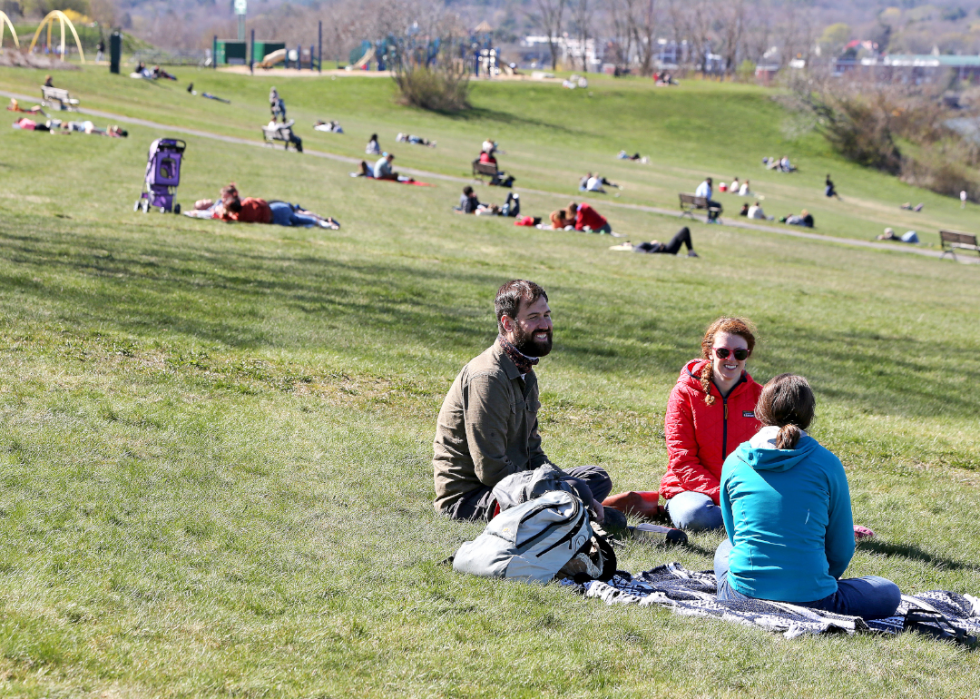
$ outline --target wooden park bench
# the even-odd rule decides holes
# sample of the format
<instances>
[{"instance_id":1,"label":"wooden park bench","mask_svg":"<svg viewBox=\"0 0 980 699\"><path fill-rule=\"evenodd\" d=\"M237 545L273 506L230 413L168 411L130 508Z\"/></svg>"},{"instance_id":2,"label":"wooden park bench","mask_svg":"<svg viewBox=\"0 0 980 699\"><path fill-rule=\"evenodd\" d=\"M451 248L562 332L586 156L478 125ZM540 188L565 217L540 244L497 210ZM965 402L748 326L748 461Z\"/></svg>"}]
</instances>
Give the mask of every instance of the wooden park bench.
<instances>
[{"instance_id":1,"label":"wooden park bench","mask_svg":"<svg viewBox=\"0 0 980 699\"><path fill-rule=\"evenodd\" d=\"M492 178L496 177L498 174L498 166L494 163L482 163L478 159L473 161L472 166L472 175L480 177L488 176Z\"/></svg>"},{"instance_id":2,"label":"wooden park bench","mask_svg":"<svg viewBox=\"0 0 980 699\"><path fill-rule=\"evenodd\" d=\"M77 111L79 100L70 96L68 90L61 88L42 86L42 105L52 107L57 103L60 110Z\"/></svg>"},{"instance_id":3,"label":"wooden park bench","mask_svg":"<svg viewBox=\"0 0 980 699\"><path fill-rule=\"evenodd\" d=\"M679 197L680 207L682 211L682 215L687 215L693 218L693 211L698 210L704 210L709 212L717 210L717 207L709 207L708 200L706 197L702 197L691 194L679 193Z\"/></svg>"},{"instance_id":4,"label":"wooden park bench","mask_svg":"<svg viewBox=\"0 0 980 699\"><path fill-rule=\"evenodd\" d=\"M940 232L941 246L943 251L941 257L950 254L956 259L956 250L962 250L973 251L980 254L980 246L976 235L960 233L942 230Z\"/></svg>"},{"instance_id":5,"label":"wooden park bench","mask_svg":"<svg viewBox=\"0 0 980 699\"><path fill-rule=\"evenodd\" d=\"M296 147L297 151L302 152L301 145L297 144L292 131L292 126L295 122L291 119L289 122L272 126L266 125L262 127L263 136L266 144L274 147L276 142L283 142L285 150L288 150L291 143Z\"/></svg>"}]
</instances>

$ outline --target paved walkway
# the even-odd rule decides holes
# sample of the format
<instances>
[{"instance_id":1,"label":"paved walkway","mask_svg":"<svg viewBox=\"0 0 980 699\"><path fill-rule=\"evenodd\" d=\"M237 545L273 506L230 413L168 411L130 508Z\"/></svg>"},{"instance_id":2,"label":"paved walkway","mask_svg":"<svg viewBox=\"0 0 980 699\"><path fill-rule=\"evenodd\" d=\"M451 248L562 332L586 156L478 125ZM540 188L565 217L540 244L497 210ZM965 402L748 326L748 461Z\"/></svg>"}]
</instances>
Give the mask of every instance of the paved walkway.
<instances>
[{"instance_id":1,"label":"paved walkway","mask_svg":"<svg viewBox=\"0 0 980 699\"><path fill-rule=\"evenodd\" d=\"M912 254L935 258L943 257L940 251L908 245L838 237L786 228L778 228L729 219L725 219L721 225L739 229L750 230L785 236L889 252ZM118 122L240 145L259 147L266 146L262 141L245 139L182 127L174 126L87 108L79 108L78 113ZM602 201L603 207L623 208L679 218L683 215L676 210L641 205ZM399 168L401 172L424 178L466 184L472 184L472 178L459 177L409 168ZM305 149L303 154L351 164L359 164L362 159L320 151ZM568 194L519 187L515 187L515 191L568 199ZM0 90L0 96L30 102L37 102L36 97ZM961 256L955 258L962 264L980 264L980 257Z\"/></svg>"}]
</instances>

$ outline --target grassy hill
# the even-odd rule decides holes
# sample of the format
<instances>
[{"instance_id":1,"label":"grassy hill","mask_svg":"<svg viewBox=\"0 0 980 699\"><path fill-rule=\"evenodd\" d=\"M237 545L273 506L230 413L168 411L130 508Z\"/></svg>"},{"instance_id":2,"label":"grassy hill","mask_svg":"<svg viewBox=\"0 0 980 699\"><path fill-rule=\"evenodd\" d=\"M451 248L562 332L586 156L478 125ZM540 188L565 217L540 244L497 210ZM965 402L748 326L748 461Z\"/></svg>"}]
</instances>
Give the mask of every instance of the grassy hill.
<instances>
[{"instance_id":1,"label":"grassy hill","mask_svg":"<svg viewBox=\"0 0 980 699\"><path fill-rule=\"evenodd\" d=\"M606 607L557 589L460 577L439 563L482 528L445 521L432 511L431 444L438 405L460 367L494 340L493 293L506 278L530 277L548 288L555 314L555 352L540 366L544 447L557 465L603 464L619 489L655 488L664 470L663 409L682 363L695 354L702 329L722 312L748 315L758 323L762 339L749 369L760 381L787 370L808 376L819 396L814 435L843 459L850 479L855 520L876 530L878 539L860 546L847 575L881 574L911 593L938 588L980 594L977 271L973 266L717 226L691 226L700 259L609 253L610 238L514 228L510 221L453 215L459 183L420 188L350 179L349 164L190 136L179 200L186 205L234 179L245 194L296 201L343 221L341 232L212 223L168 215L134 213L149 141L166 133L135 125L126 140L0 130L0 604L0 692L13 696L637 696L975 696L980 657L918 636L786 639L730 624L686 619L662 610ZM89 107L220 134L256 139L271 82L279 87L308 147L356 157L373 131L401 165L462 176L483 138L494 137L508 153L501 159L532 192L522 196L524 210L545 213L574 195L579 173L594 168L628 187L617 202L669 206L705 174L749 176L776 206L814 210L819 233L868 238L884 226L969 228L976 211L842 163L812 136L787 141L779 107L758 89L697 83L663 91L644 83L596 80L590 92L516 83L474 86L475 113L452 118L396 107L386 79L257 79L189 70L178 84L152 84L89 70L56 77ZM669 552L629 542L619 553L622 567L637 572L674 559L693 569L707 569L721 535L708 532ZM595 204L633 241L671 236L677 219L609 205ZM0 90L37 93L37 73L0 70ZM765 174L758 160L785 151L801 164L799 175ZM315 118L340 118L347 135L315 134L307 126ZM436 150L393 143L398 130L438 139ZM818 189L827 170L833 172L845 202L828 202ZM186 80L233 101L231 106L185 95ZM613 160L620 147L651 155L648 167ZM896 209L909 198L928 202L919 218Z\"/></svg>"}]
</instances>

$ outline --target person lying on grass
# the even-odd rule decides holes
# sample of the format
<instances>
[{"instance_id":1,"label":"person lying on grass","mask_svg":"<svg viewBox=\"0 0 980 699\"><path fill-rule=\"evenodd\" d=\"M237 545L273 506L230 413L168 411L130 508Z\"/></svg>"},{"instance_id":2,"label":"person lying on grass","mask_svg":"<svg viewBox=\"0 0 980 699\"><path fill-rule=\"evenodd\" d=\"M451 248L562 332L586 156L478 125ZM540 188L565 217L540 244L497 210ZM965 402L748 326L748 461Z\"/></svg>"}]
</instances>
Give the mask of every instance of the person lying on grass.
<instances>
[{"instance_id":1,"label":"person lying on grass","mask_svg":"<svg viewBox=\"0 0 980 699\"><path fill-rule=\"evenodd\" d=\"M810 228L814 228L814 217L804 208L799 215L791 214L780 219L780 222L790 225L800 226Z\"/></svg>"},{"instance_id":2,"label":"person lying on grass","mask_svg":"<svg viewBox=\"0 0 980 699\"><path fill-rule=\"evenodd\" d=\"M333 230L339 229L341 224L331 217L323 217L298 205L276 200L270 201L249 197L242 199L233 183L222 189L220 205L214 207L213 217L229 222L274 224L284 226L312 227L316 226ZM195 203L195 208L206 203L207 199Z\"/></svg>"},{"instance_id":3,"label":"person lying on grass","mask_svg":"<svg viewBox=\"0 0 980 699\"><path fill-rule=\"evenodd\" d=\"M465 186L460 197L460 205L453 210L459 213L481 215L499 215L511 217L519 216L520 210L519 195L515 193L509 193L503 207L492 204L484 204L480 202L471 186Z\"/></svg>"},{"instance_id":4,"label":"person lying on grass","mask_svg":"<svg viewBox=\"0 0 980 699\"><path fill-rule=\"evenodd\" d=\"M465 365L453 382L439 413L435 435L433 464L437 511L457 520L491 520L498 506L491 489L506 476L551 463L541 446L537 415L540 405L535 365L552 350L553 326L547 293L532 281L514 280L501 285L496 295L495 308L499 335L492 346ZM586 466L566 470L567 478L583 501L601 523L605 516L601 502L611 491L611 479L605 470L597 466Z\"/></svg>"},{"instance_id":5,"label":"person lying on grass","mask_svg":"<svg viewBox=\"0 0 980 699\"><path fill-rule=\"evenodd\" d=\"M536 227L542 230L574 230L574 218L569 218L567 209L562 208L550 213L550 224L537 224Z\"/></svg>"},{"instance_id":6,"label":"person lying on grass","mask_svg":"<svg viewBox=\"0 0 980 699\"><path fill-rule=\"evenodd\" d=\"M698 257L697 253L694 251L691 236L690 229L686 226L681 228L675 236L667 243L662 243L658 241L643 242L637 245L631 245L628 241L624 244L613 246L609 249L620 251L630 251L639 253L654 254L667 254L676 255L680 250L682 245L687 247L688 252L687 257Z\"/></svg>"},{"instance_id":7,"label":"person lying on grass","mask_svg":"<svg viewBox=\"0 0 980 699\"><path fill-rule=\"evenodd\" d=\"M436 141L431 141L425 138L399 132L396 137L396 142L405 142L416 145L420 145L428 147L436 147Z\"/></svg>"},{"instance_id":8,"label":"person lying on grass","mask_svg":"<svg viewBox=\"0 0 980 699\"><path fill-rule=\"evenodd\" d=\"M339 122L332 120L328 122L324 122L323 120L317 120L314 125L314 130L325 132L343 134L344 132Z\"/></svg>"},{"instance_id":9,"label":"person lying on grass","mask_svg":"<svg viewBox=\"0 0 980 699\"><path fill-rule=\"evenodd\" d=\"M25 109L20 106L18 100L12 97L7 109L8 111L19 112L23 113L36 114L43 111L42 105L35 105L29 109Z\"/></svg>"},{"instance_id":10,"label":"person lying on grass","mask_svg":"<svg viewBox=\"0 0 980 699\"><path fill-rule=\"evenodd\" d=\"M612 230L610 225L607 220L603 217L592 207L586 203L580 203L572 202L568 207L568 219L574 219L574 227L576 231L592 232L606 234L611 234Z\"/></svg>"},{"instance_id":11,"label":"person lying on grass","mask_svg":"<svg viewBox=\"0 0 980 699\"><path fill-rule=\"evenodd\" d=\"M596 192L601 193L607 193L603 186L610 186L618 189L621 187L617 184L613 183L603 176L597 173L593 175L590 173L585 181L584 191ZM580 185L580 191L582 188Z\"/></svg>"},{"instance_id":12,"label":"person lying on grass","mask_svg":"<svg viewBox=\"0 0 980 699\"><path fill-rule=\"evenodd\" d=\"M877 576L848 579L842 578L853 556L855 546L849 489L845 471L839 459L806 433L815 413L815 397L806 379L786 373L771 379L762 390L755 412L763 427L724 461L720 486L720 507L727 536L715 553L714 567L718 585L718 600L762 599L783 602L866 619L878 619L894 615L902 598L899 589L893 582Z\"/></svg>"}]
</instances>

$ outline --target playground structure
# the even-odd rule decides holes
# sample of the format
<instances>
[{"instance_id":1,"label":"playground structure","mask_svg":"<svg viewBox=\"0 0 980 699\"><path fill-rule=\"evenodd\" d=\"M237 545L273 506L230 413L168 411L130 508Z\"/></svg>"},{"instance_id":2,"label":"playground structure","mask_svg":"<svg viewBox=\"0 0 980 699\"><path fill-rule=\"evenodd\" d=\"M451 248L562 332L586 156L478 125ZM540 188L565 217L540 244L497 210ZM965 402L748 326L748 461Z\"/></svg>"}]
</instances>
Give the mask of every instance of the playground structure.
<instances>
[{"instance_id":1,"label":"playground structure","mask_svg":"<svg viewBox=\"0 0 980 699\"><path fill-rule=\"evenodd\" d=\"M351 51L349 55L350 70L370 70L370 63L374 60L377 71L384 71L390 69L397 60L400 52L396 41L391 35L379 41L373 42L369 40L365 40Z\"/></svg>"},{"instance_id":2,"label":"playground structure","mask_svg":"<svg viewBox=\"0 0 980 699\"><path fill-rule=\"evenodd\" d=\"M281 63L287 68L302 70L306 67L311 71L322 72L322 20L318 25L318 46L311 45L306 53L301 45L293 49L288 48L285 42L275 41L256 40L253 28L249 42L242 40L219 40L216 34L213 39L212 52L212 67L216 69L220 65L248 65L253 74L255 66L268 70ZM307 58L304 62L304 52Z\"/></svg>"},{"instance_id":3,"label":"playground structure","mask_svg":"<svg viewBox=\"0 0 980 699\"><path fill-rule=\"evenodd\" d=\"M9 27L15 46L15 47L19 49L19 40L13 25L10 19L6 13L0 10L0 48L2 48L5 28Z\"/></svg>"},{"instance_id":4,"label":"playground structure","mask_svg":"<svg viewBox=\"0 0 980 699\"><path fill-rule=\"evenodd\" d=\"M81 43L76 30L70 18L63 12L59 10L54 10L47 15L38 26L31 43L28 52L32 52L43 29L47 29L46 43L50 48L51 44L51 32L53 24L57 19L60 23L61 36L60 47L60 56L63 61L65 58L65 25L67 24L75 40L78 50L81 63L85 63L84 55Z\"/></svg>"}]
</instances>

